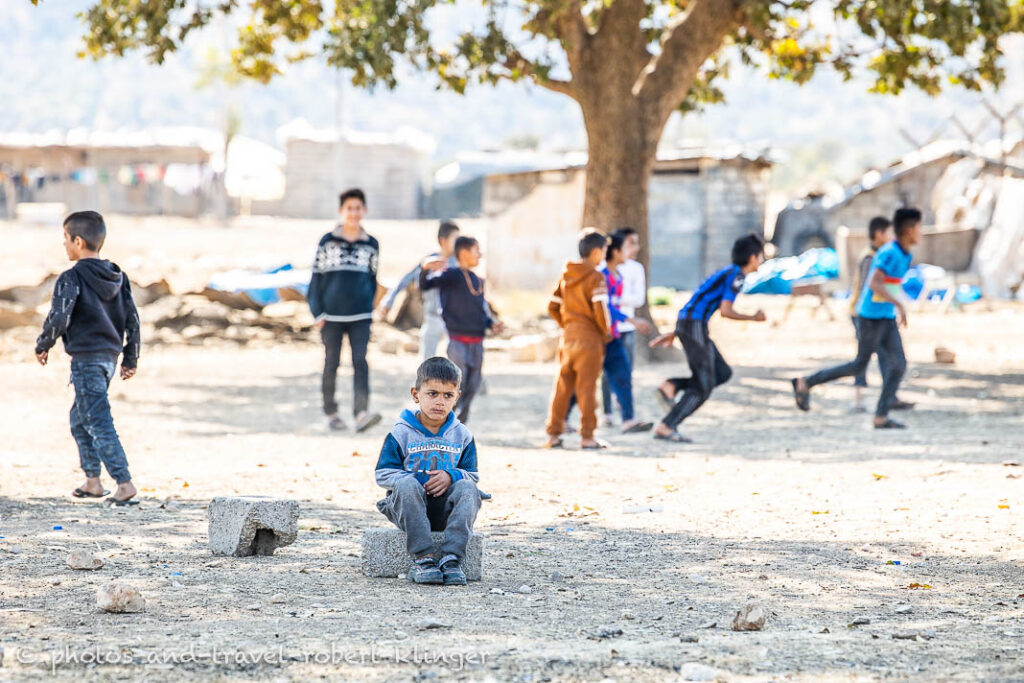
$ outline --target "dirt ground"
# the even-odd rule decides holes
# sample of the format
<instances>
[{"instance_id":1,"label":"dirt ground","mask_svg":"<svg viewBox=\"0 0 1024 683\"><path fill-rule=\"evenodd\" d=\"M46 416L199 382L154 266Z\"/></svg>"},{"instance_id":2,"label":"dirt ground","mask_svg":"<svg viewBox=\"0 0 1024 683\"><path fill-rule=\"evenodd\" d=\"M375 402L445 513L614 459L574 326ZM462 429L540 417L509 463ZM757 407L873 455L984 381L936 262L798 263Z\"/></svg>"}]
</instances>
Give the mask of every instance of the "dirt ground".
<instances>
[{"instance_id":1,"label":"dirt ground","mask_svg":"<svg viewBox=\"0 0 1024 683\"><path fill-rule=\"evenodd\" d=\"M679 447L604 431L613 448L599 453L539 449L555 365L511 363L503 352L486 357L487 394L478 399L471 424L480 448L481 487L495 496L481 510L476 529L486 535L484 580L463 588L417 587L397 579L368 579L359 571L362 530L383 525L372 470L391 421L406 404L416 357L371 351L373 404L386 421L366 434L328 433L319 411L320 348L314 342L178 345L144 348L137 378L111 386L114 415L143 501L137 509L112 509L67 495L82 479L66 419L72 397L65 355L56 352L45 369L15 352L30 334L9 332L0 365L0 612L1 680L83 679L96 680L341 680L659 681L666 680L1024 680L1024 546L1019 522L1024 455L1024 307L1005 304L946 314L914 313L904 336L911 368L900 395L917 403L905 432L874 432L866 415L851 414L852 388L847 381L815 390L813 413L798 413L788 392L788 377L851 356L853 334L838 302L835 322L825 322L802 303L785 322L781 298L744 297L738 308L766 307L769 324L713 321L712 334L737 373L685 427L696 443ZM214 558L207 548L206 505L213 496L236 494L268 495L301 501L300 538L269 558ZM96 609L96 587L116 577L137 586L148 600L144 613L117 615ZM658 416L651 389L666 374L686 374L684 365L642 365L634 378L641 416ZM732 632L729 624L739 608L754 601L771 613L763 632ZM67 569L66 556L74 549L92 550L107 563L95 573ZM26 237L20 248L42 265L60 241L38 245ZM956 365L936 365L932 349L940 343L957 351ZM348 406L349 369L345 366L338 384ZM880 384L873 368L871 400ZM657 311L664 327L673 313Z\"/></svg>"}]
</instances>

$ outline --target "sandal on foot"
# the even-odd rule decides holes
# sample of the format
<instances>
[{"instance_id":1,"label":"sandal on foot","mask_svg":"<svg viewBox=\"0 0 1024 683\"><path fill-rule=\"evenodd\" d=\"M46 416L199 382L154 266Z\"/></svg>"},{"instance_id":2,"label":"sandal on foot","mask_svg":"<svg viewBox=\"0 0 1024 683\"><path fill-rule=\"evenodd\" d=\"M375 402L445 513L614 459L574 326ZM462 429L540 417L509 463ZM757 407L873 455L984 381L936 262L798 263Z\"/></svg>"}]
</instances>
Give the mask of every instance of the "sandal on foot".
<instances>
[{"instance_id":1,"label":"sandal on foot","mask_svg":"<svg viewBox=\"0 0 1024 683\"><path fill-rule=\"evenodd\" d=\"M902 423L890 419L886 419L886 421L880 424L874 424L874 429L906 429L906 425Z\"/></svg>"},{"instance_id":2,"label":"sandal on foot","mask_svg":"<svg viewBox=\"0 0 1024 683\"><path fill-rule=\"evenodd\" d=\"M662 435L656 432L654 433L653 438L657 440L661 440L676 443L692 443L692 439L688 438L677 431L673 431L667 435Z\"/></svg>"},{"instance_id":3,"label":"sandal on foot","mask_svg":"<svg viewBox=\"0 0 1024 683\"><path fill-rule=\"evenodd\" d=\"M597 450L606 449L610 446L608 444L599 440L596 440L594 445L581 445L581 450Z\"/></svg>"},{"instance_id":4,"label":"sandal on foot","mask_svg":"<svg viewBox=\"0 0 1024 683\"><path fill-rule=\"evenodd\" d=\"M791 382L796 403L799 409L806 412L810 410L810 395L809 390L805 391L800 391L798 388L798 381L795 377Z\"/></svg>"},{"instance_id":5,"label":"sandal on foot","mask_svg":"<svg viewBox=\"0 0 1024 683\"><path fill-rule=\"evenodd\" d=\"M892 410L910 410L914 408L916 404L914 402L910 402L897 399L893 403L891 407Z\"/></svg>"},{"instance_id":6,"label":"sandal on foot","mask_svg":"<svg viewBox=\"0 0 1024 683\"><path fill-rule=\"evenodd\" d=\"M113 497L111 497L106 500L106 504L112 507L126 507L139 505L139 501L133 498L131 499L120 500Z\"/></svg>"},{"instance_id":7,"label":"sandal on foot","mask_svg":"<svg viewBox=\"0 0 1024 683\"><path fill-rule=\"evenodd\" d=\"M553 442L546 443L543 447L547 449L559 449L563 448L564 444L563 440L560 437Z\"/></svg>"},{"instance_id":8,"label":"sandal on foot","mask_svg":"<svg viewBox=\"0 0 1024 683\"><path fill-rule=\"evenodd\" d=\"M643 421L639 421L628 428L622 430L622 434L632 434L650 431L654 426L653 422Z\"/></svg>"},{"instance_id":9,"label":"sandal on foot","mask_svg":"<svg viewBox=\"0 0 1024 683\"><path fill-rule=\"evenodd\" d=\"M78 498L103 498L111 494L110 490L105 490L100 494L95 494L84 490L80 488L76 488L72 493L72 496Z\"/></svg>"}]
</instances>

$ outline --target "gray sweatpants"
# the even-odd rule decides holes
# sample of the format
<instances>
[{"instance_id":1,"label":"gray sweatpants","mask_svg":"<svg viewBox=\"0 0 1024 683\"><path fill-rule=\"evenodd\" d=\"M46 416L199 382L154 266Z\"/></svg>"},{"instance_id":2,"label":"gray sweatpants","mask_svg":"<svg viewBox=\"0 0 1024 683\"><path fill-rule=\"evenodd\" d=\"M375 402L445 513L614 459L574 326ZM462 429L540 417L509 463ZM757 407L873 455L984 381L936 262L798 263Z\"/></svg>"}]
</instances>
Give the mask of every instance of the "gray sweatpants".
<instances>
[{"instance_id":1,"label":"gray sweatpants","mask_svg":"<svg viewBox=\"0 0 1024 683\"><path fill-rule=\"evenodd\" d=\"M456 406L458 419L463 423L467 423L471 404L480 387L482 380L483 342L469 344L452 340L448 344L447 353L448 357L462 372L461 396Z\"/></svg>"},{"instance_id":2,"label":"gray sweatpants","mask_svg":"<svg viewBox=\"0 0 1024 683\"><path fill-rule=\"evenodd\" d=\"M465 555L468 542L473 532L473 525L481 505L480 495L475 483L467 478L453 483L442 496L428 496L423 487L413 475L400 479L393 490L388 492L386 498L378 501L377 507L389 520L406 533L408 552L415 558L432 550L431 531L444 531L445 538L441 548L441 556L452 554L462 559Z\"/></svg>"},{"instance_id":3,"label":"gray sweatpants","mask_svg":"<svg viewBox=\"0 0 1024 683\"><path fill-rule=\"evenodd\" d=\"M444 322L440 315L434 315L425 313L422 325L420 329L420 356L421 360L425 360L436 355L436 351L438 346L447 334Z\"/></svg>"}]
</instances>

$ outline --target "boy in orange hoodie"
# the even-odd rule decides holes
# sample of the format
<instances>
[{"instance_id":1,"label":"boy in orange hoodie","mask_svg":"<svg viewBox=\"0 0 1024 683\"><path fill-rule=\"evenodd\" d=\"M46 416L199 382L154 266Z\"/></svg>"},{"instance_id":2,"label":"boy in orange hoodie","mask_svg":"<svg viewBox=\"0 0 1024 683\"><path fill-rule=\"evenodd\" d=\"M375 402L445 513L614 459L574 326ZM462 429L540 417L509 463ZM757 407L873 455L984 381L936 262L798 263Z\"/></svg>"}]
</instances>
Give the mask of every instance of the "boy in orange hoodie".
<instances>
[{"instance_id":1,"label":"boy in orange hoodie","mask_svg":"<svg viewBox=\"0 0 1024 683\"><path fill-rule=\"evenodd\" d=\"M611 339L607 286L604 276L598 269L604 257L608 237L591 227L580 233L578 247L581 260L567 262L548 306L549 315L564 329L559 349L560 373L556 380L547 422L548 447L557 448L563 445L561 437L570 399L575 392L578 400L581 414L581 447L586 450L606 447L593 437L597 422L596 384L601 375L605 345Z\"/></svg>"}]
</instances>

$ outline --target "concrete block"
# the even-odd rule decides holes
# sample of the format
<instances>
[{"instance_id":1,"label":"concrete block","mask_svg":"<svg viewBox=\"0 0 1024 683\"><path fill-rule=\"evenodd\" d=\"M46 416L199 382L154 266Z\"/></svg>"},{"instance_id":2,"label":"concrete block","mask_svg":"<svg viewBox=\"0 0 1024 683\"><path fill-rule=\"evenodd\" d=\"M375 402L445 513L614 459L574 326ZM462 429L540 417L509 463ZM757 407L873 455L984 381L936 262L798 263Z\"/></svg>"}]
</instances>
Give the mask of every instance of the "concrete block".
<instances>
[{"instance_id":1,"label":"concrete block","mask_svg":"<svg viewBox=\"0 0 1024 683\"><path fill-rule=\"evenodd\" d=\"M411 567L412 561L406 549L406 537L404 532L396 528L376 528L365 531L362 541L363 561L363 571L366 576L378 578L393 578L401 574L407 574ZM482 573L483 545L484 535L474 533L467 546L466 556L462 559L462 566L468 580L477 581L481 579ZM432 532L433 553L440 558L440 547L444 539L444 532Z\"/></svg>"},{"instance_id":2,"label":"concrete block","mask_svg":"<svg viewBox=\"0 0 1024 683\"><path fill-rule=\"evenodd\" d=\"M208 506L209 528L209 544L213 554L239 556L262 555L272 555L275 549L292 543L296 540L299 511L299 504L295 501L256 496L214 498Z\"/></svg>"}]
</instances>

